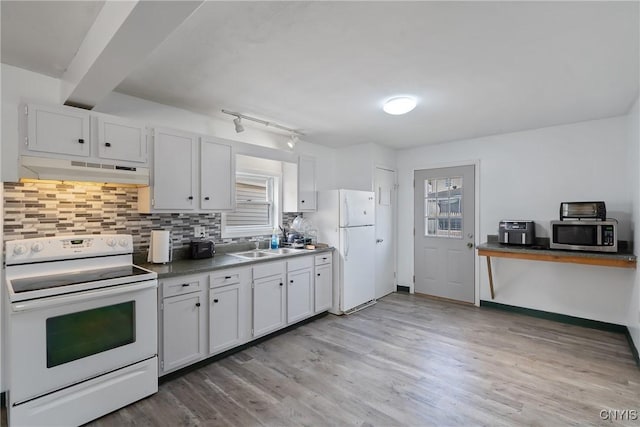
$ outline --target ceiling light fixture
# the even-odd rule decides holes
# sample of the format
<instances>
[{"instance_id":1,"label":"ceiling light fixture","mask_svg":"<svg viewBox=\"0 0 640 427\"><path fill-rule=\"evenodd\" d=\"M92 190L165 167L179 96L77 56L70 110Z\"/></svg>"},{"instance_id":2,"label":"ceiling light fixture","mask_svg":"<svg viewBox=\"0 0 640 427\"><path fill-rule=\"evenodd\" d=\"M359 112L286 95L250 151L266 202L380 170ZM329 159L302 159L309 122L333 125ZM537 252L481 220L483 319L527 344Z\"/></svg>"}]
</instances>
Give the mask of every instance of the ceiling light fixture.
<instances>
[{"instance_id":1,"label":"ceiling light fixture","mask_svg":"<svg viewBox=\"0 0 640 427\"><path fill-rule=\"evenodd\" d=\"M241 119L239 116L233 120L235 127L236 134L244 131L244 127L241 123Z\"/></svg>"},{"instance_id":2,"label":"ceiling light fixture","mask_svg":"<svg viewBox=\"0 0 640 427\"><path fill-rule=\"evenodd\" d=\"M393 115L400 115L408 113L416 107L417 102L415 98L408 96L399 96L388 99L384 104L383 109L386 113Z\"/></svg>"},{"instance_id":3,"label":"ceiling light fixture","mask_svg":"<svg viewBox=\"0 0 640 427\"><path fill-rule=\"evenodd\" d=\"M268 127L272 127L283 130L289 132L294 135L298 138L304 135L303 133L297 130L283 126L279 124L259 119L236 112L229 111L224 109L220 110L225 114L231 115L237 117L233 120L237 133L241 132L245 129L240 122L242 118L243 119L253 121L264 125Z\"/></svg>"},{"instance_id":4,"label":"ceiling light fixture","mask_svg":"<svg viewBox=\"0 0 640 427\"><path fill-rule=\"evenodd\" d=\"M299 136L293 133L292 133L289 140L288 140L287 144L290 149L293 150L296 145L299 141Z\"/></svg>"}]
</instances>

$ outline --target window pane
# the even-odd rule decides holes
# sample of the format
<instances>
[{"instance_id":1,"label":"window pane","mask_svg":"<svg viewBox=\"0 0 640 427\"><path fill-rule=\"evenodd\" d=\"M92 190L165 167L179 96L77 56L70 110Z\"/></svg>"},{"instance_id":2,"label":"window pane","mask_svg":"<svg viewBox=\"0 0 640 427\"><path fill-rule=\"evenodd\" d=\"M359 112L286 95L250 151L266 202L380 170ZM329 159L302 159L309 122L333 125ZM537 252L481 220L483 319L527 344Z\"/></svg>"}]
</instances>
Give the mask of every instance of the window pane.
<instances>
[{"instance_id":1,"label":"window pane","mask_svg":"<svg viewBox=\"0 0 640 427\"><path fill-rule=\"evenodd\" d=\"M463 181L463 177L445 177L425 180L424 184L425 194L425 236L432 236L458 238L462 238L462 213Z\"/></svg>"},{"instance_id":2,"label":"window pane","mask_svg":"<svg viewBox=\"0 0 640 427\"><path fill-rule=\"evenodd\" d=\"M238 201L236 205L236 212L228 213L226 219L227 226L266 226L270 225L271 217L270 213L271 211L271 205L266 203L242 203Z\"/></svg>"}]
</instances>

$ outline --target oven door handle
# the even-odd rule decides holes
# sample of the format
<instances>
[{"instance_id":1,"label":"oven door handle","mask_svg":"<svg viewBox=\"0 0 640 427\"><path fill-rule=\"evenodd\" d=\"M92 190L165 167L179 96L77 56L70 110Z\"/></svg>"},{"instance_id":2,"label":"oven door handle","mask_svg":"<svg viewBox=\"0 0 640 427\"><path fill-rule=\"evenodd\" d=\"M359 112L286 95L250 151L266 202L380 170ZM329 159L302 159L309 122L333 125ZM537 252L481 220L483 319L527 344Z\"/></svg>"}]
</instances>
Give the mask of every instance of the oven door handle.
<instances>
[{"instance_id":1,"label":"oven door handle","mask_svg":"<svg viewBox=\"0 0 640 427\"><path fill-rule=\"evenodd\" d=\"M32 310L41 309L74 303L94 300L103 297L110 297L139 291L150 288L157 288L157 280L154 279L131 284L91 290L72 294L45 298L26 301L13 303L11 306L13 312L23 312Z\"/></svg>"}]
</instances>

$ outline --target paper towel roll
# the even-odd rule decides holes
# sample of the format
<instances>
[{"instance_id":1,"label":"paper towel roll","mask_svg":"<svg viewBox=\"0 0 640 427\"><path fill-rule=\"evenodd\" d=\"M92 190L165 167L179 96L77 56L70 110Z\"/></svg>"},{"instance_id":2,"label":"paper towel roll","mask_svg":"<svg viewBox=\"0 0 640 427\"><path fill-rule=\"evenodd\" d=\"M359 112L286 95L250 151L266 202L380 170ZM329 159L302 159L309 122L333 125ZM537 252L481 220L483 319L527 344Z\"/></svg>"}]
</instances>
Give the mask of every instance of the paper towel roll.
<instances>
[{"instance_id":1,"label":"paper towel roll","mask_svg":"<svg viewBox=\"0 0 640 427\"><path fill-rule=\"evenodd\" d=\"M149 261L153 263L165 263L170 261L171 256L171 252L170 231L162 230L151 230L151 238L149 250Z\"/></svg>"}]
</instances>

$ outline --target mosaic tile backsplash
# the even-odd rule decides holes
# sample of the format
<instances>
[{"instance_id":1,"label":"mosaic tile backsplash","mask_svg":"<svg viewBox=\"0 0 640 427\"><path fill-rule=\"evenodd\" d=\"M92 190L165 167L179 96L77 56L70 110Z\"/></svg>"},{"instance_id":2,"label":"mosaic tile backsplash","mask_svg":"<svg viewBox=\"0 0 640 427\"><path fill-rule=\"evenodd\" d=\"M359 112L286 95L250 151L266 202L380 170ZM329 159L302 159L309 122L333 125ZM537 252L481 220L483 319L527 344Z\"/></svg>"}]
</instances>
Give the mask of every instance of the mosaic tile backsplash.
<instances>
[{"instance_id":1,"label":"mosaic tile backsplash","mask_svg":"<svg viewBox=\"0 0 640 427\"><path fill-rule=\"evenodd\" d=\"M26 182L24 183L4 183L4 241L10 240L61 235L113 233L133 235L134 249L136 253L147 252L151 229L170 229L174 249L186 247L193 238L193 226L199 225L205 226L210 239L217 243L240 242L247 241L251 238L221 239L221 213L194 214L138 214L137 209L138 188L88 183ZM283 223L288 224L296 217L297 213L284 213Z\"/></svg>"}]
</instances>

